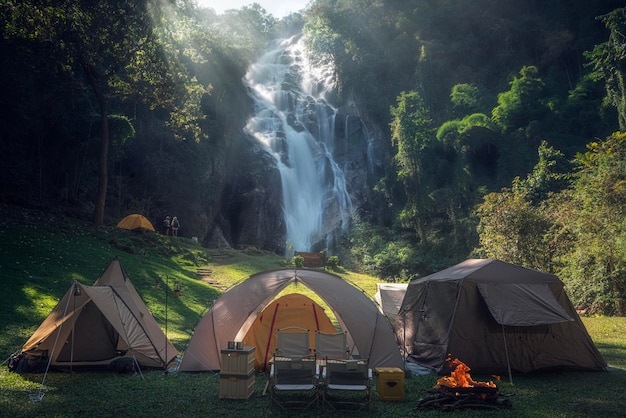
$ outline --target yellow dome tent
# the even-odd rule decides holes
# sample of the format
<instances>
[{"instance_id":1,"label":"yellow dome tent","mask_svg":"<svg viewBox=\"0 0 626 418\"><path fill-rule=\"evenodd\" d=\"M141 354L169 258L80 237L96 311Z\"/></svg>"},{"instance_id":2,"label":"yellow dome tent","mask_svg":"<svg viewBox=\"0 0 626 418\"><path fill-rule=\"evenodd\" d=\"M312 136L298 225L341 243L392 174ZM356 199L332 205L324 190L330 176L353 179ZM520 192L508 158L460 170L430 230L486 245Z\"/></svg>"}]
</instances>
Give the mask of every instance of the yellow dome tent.
<instances>
[{"instance_id":1,"label":"yellow dome tent","mask_svg":"<svg viewBox=\"0 0 626 418\"><path fill-rule=\"evenodd\" d=\"M117 225L118 228L132 230L142 229L151 231L155 233L155 229L149 220L142 215L138 214L131 214L122 219Z\"/></svg>"},{"instance_id":2,"label":"yellow dome tent","mask_svg":"<svg viewBox=\"0 0 626 418\"><path fill-rule=\"evenodd\" d=\"M336 329L322 307L306 296L298 293L285 295L275 300L267 306L255 320L251 328L243 339L245 346L255 346L255 369L264 370L276 349L278 334L278 329L294 326L310 330L310 347L315 348L315 330L330 333L335 333Z\"/></svg>"}]
</instances>

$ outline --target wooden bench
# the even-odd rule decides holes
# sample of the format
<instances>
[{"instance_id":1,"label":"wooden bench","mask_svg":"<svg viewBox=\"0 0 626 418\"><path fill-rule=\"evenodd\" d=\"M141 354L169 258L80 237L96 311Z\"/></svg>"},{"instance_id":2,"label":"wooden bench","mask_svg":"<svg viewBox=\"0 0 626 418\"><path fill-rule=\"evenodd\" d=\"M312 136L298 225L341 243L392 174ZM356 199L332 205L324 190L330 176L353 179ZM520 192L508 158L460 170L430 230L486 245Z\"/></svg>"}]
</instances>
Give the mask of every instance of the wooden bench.
<instances>
[{"instance_id":1,"label":"wooden bench","mask_svg":"<svg viewBox=\"0 0 626 418\"><path fill-rule=\"evenodd\" d=\"M325 258L322 253L314 252L302 252L296 251L293 256L301 256L303 259L303 267L325 267Z\"/></svg>"}]
</instances>

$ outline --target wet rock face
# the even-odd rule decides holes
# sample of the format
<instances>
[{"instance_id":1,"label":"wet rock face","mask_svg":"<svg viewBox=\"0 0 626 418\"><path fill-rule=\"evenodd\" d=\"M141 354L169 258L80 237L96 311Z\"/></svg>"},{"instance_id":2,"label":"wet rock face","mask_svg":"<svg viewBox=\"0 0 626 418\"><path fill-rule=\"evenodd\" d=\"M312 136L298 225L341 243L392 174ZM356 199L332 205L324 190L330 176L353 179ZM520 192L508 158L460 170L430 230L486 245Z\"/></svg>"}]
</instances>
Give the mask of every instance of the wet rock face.
<instances>
[{"instance_id":1,"label":"wet rock face","mask_svg":"<svg viewBox=\"0 0 626 418\"><path fill-rule=\"evenodd\" d=\"M259 146L250 140L246 146L235 152L231 163L236 165L231 178L226 181L223 189L220 209L205 241L210 246L229 246L235 248L252 246L262 249L280 253L284 248L285 243L284 232L284 225L281 202L281 183L280 176L276 168L275 160Z\"/></svg>"}]
</instances>

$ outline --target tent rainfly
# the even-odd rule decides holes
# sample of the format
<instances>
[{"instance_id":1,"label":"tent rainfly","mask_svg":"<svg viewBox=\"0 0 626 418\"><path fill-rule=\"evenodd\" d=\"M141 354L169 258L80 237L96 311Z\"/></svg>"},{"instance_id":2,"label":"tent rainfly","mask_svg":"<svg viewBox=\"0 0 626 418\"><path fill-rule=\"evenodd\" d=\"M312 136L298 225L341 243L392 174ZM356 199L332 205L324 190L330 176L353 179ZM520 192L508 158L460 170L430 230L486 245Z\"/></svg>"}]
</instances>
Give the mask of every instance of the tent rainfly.
<instances>
[{"instance_id":1,"label":"tent rainfly","mask_svg":"<svg viewBox=\"0 0 626 418\"><path fill-rule=\"evenodd\" d=\"M123 229L134 230L146 230L150 231L155 232L155 228L149 220L142 215L138 214L130 214L124 218L117 224L117 228Z\"/></svg>"},{"instance_id":2,"label":"tent rainfly","mask_svg":"<svg viewBox=\"0 0 626 418\"><path fill-rule=\"evenodd\" d=\"M395 324L396 335L409 360L438 372L443 372L447 355L461 360L478 373L528 372L545 369L606 370L607 365L591 339L565 292L562 282L554 275L491 259L470 259L447 269L410 282Z\"/></svg>"},{"instance_id":3,"label":"tent rainfly","mask_svg":"<svg viewBox=\"0 0 626 418\"><path fill-rule=\"evenodd\" d=\"M260 370L265 370L276 349L279 329L291 327L297 327L309 330L309 347L315 348L315 330L327 333L335 333L336 329L322 307L306 296L298 293L291 293L283 296L275 300L267 306L255 320L252 326L243 339L244 345L256 347L255 354L255 369Z\"/></svg>"},{"instance_id":4,"label":"tent rainfly","mask_svg":"<svg viewBox=\"0 0 626 418\"><path fill-rule=\"evenodd\" d=\"M41 360L47 358L51 366L57 368L87 368L108 367L118 360L125 358L132 359L139 367L152 368L164 368L179 355L150 313L124 271L119 261L115 258L92 287L74 281L56 306L22 348L21 353L30 364L40 364Z\"/></svg>"},{"instance_id":5,"label":"tent rainfly","mask_svg":"<svg viewBox=\"0 0 626 418\"><path fill-rule=\"evenodd\" d=\"M179 371L213 371L221 369L220 351L227 346L227 341L242 341L263 309L277 296L280 291L292 283L303 284L323 299L335 315L342 330L346 331L352 354L356 357L367 358L371 367L404 367L403 360L393 334L392 328L388 320L378 309L374 301L363 292L337 275L315 270L303 270L286 269L256 273L237 286L228 290L217 299L208 313L201 318L181 362Z\"/></svg>"}]
</instances>

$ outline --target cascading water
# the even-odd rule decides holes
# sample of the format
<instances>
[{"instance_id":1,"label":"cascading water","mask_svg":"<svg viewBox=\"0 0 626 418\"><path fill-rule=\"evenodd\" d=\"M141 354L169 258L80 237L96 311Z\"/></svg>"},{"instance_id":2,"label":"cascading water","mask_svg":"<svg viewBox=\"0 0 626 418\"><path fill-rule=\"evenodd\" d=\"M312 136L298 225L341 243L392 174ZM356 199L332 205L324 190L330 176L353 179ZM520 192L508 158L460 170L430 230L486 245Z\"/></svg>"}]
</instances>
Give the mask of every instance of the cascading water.
<instances>
[{"instance_id":1,"label":"cascading water","mask_svg":"<svg viewBox=\"0 0 626 418\"><path fill-rule=\"evenodd\" d=\"M255 109L246 126L245 131L266 147L267 151L274 156L281 175L284 219L286 224L287 252L319 250L321 245L328 249L336 231L346 228L352 212L352 202L347 191L344 173L333 158L336 110L326 102L334 87L333 68L331 64L313 66L308 61L303 40L295 37L278 41L275 48L262 56L249 70L243 80L255 104Z\"/></svg>"}]
</instances>

